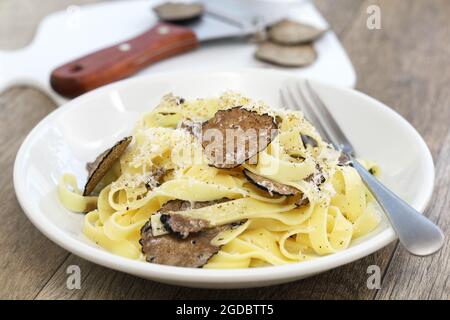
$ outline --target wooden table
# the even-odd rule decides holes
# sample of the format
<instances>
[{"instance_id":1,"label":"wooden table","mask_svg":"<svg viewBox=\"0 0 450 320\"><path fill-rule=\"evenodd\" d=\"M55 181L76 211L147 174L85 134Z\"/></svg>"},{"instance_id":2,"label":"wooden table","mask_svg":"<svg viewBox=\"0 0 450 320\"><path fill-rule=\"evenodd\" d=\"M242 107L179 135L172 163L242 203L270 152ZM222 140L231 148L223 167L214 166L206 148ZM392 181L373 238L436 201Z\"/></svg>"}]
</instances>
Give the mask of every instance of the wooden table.
<instances>
[{"instance_id":1,"label":"wooden table","mask_svg":"<svg viewBox=\"0 0 450 320\"><path fill-rule=\"evenodd\" d=\"M225 298L272 299L450 299L450 246L447 238L445 246L438 254L425 258L412 257L397 243L393 243L377 253L345 266L302 281L272 287L243 290L202 290L163 285L104 268L74 256L51 242L30 223L18 205L13 189L12 172L15 155L24 137L38 121L55 108L55 104L42 93L30 87L16 87L0 94L0 298L45 299L119 299L123 298L140 299L175 298L198 299ZM386 103L410 121L425 139L432 152L436 166L436 187L430 206L425 214L440 225L448 236L450 229L450 51L450 30L448 18L450 14L450 1L446 0L321 0L316 3L340 38L355 66L358 77L358 89ZM0 49L14 49L26 45L32 38L36 25L45 14L75 4L89 3L96 0L0 0ZM67 290L66 285L66 267L73 264L79 265L82 273L81 290ZM366 26L368 5L377 4L381 9L382 30L369 30ZM380 266L382 273L382 283L380 291L367 289L367 267L374 264Z\"/></svg>"}]
</instances>

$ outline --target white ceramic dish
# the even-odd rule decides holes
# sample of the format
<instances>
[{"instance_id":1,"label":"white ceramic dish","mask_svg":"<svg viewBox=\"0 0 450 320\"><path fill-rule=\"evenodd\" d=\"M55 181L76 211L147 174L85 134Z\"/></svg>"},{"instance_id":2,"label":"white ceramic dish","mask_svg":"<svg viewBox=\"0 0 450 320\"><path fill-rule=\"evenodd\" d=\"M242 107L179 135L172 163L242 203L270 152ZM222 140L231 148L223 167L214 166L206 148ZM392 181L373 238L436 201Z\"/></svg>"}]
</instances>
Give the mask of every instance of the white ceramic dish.
<instances>
[{"instance_id":1,"label":"white ceramic dish","mask_svg":"<svg viewBox=\"0 0 450 320\"><path fill-rule=\"evenodd\" d=\"M56 190L57 182L64 172L75 172L80 183L84 183L86 176L83 165L130 131L141 114L152 109L164 94L171 92L189 99L217 95L228 89L235 90L254 98L262 99L274 107L278 106L278 90L283 82L294 77L288 73L265 70L244 70L237 72L207 73L203 74L182 73L162 74L126 80L99 89L76 99L57 109L40 122L30 133L23 143L17 155L14 171L14 185L19 202L32 223L54 242L81 257L104 266L156 281L194 287L225 288L252 287L281 283L303 278L334 268L361 258L385 246L395 239L395 234L386 221L376 230L369 235L355 242L347 250L310 261L283 266L252 269L216 270L190 269L153 264L126 259L106 252L84 237L81 232L83 216L64 209L58 200ZM357 150L358 156L377 161L383 170L382 181L417 209L423 211L431 196L434 182L434 166L429 150L421 137L410 124L399 115L381 103L361 93L314 82L315 87L326 102Z\"/></svg>"}]
</instances>

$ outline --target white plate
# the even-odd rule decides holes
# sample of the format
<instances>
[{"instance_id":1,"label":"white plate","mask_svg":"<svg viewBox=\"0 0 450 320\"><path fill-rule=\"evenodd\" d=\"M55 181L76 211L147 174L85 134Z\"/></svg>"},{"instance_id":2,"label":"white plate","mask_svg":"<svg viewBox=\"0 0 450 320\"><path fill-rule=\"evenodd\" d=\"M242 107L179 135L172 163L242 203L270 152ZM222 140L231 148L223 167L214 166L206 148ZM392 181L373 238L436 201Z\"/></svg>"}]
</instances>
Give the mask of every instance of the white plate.
<instances>
[{"instance_id":1,"label":"white plate","mask_svg":"<svg viewBox=\"0 0 450 320\"><path fill-rule=\"evenodd\" d=\"M34 128L23 143L17 155L14 170L14 185L19 202L33 224L54 242L81 257L104 266L156 281L194 287L223 288L254 287L281 283L307 277L334 268L361 258L385 246L395 239L395 233L385 220L377 230L353 243L351 247L338 253L310 261L282 266L251 269L217 270L180 268L130 260L106 252L84 237L81 232L83 215L70 212L59 203L56 191L57 182L64 172L74 172L82 184L87 177L83 165L120 138L128 134L141 114L152 109L164 94L171 92L189 99L218 95L230 88L256 99L262 99L274 107L278 106L278 90L284 81L292 79L292 74L266 70L244 70L237 72L207 73L203 74L181 73L162 74L136 78L119 82L94 91L72 101L51 113ZM423 211L431 196L434 182L434 166L429 150L417 131L402 117L378 101L356 91L312 82L354 145L359 156L378 162L382 169L382 181L418 210Z\"/></svg>"}]
</instances>

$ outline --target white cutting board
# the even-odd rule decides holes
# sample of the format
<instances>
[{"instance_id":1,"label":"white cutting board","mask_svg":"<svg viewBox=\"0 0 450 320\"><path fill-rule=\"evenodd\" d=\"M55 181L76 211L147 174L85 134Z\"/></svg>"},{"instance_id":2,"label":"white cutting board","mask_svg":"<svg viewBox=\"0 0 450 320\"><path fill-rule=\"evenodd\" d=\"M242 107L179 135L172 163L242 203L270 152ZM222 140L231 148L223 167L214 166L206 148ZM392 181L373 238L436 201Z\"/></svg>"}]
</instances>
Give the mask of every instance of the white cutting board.
<instances>
[{"instance_id":1,"label":"white cutting board","mask_svg":"<svg viewBox=\"0 0 450 320\"><path fill-rule=\"evenodd\" d=\"M147 30L156 22L156 18L149 8L159 1L139 0L128 1L108 2L69 8L68 10L51 14L42 21L31 44L23 49L12 51L0 51L0 92L10 86L18 84L29 84L44 90L60 104L67 101L52 90L49 84L49 75L54 68L93 51L127 39ZM248 41L238 40L229 40L200 45L199 49L157 63L140 72L138 75L177 70L210 71L220 71L247 68L277 68L277 67L258 61L253 56L256 45ZM284 69L296 74L309 77L333 84L350 87L355 86L356 78L354 68L336 36L333 32L327 32L315 45L319 58L312 66L305 68ZM289 17L323 27L327 27L327 23L311 2L305 2L289 10Z\"/></svg>"}]
</instances>

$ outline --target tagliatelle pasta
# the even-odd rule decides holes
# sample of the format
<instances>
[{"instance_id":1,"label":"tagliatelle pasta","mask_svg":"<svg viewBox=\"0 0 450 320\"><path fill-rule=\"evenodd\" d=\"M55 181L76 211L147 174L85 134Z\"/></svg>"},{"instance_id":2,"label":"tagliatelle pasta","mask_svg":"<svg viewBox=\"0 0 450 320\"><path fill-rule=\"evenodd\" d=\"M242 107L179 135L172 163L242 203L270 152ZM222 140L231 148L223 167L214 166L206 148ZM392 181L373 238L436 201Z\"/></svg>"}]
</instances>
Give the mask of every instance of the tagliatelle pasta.
<instances>
[{"instance_id":1,"label":"tagliatelle pasta","mask_svg":"<svg viewBox=\"0 0 450 320\"><path fill-rule=\"evenodd\" d=\"M73 175L65 173L58 187L59 198L65 207L75 212L86 212L83 233L101 247L111 252L128 258L153 262L155 258L143 249L144 232L151 231L151 240L161 237L174 245L189 241L193 244L207 228L210 232L207 245L218 250L203 260L203 268L242 268L293 263L345 250L353 239L368 234L380 223L381 211L354 168L340 161L340 153L321 139L314 127L299 112L274 110L265 105L235 93L227 93L218 98L187 101L167 94L156 108L143 116L132 132L132 142L98 184L93 195L83 196ZM246 161L223 169L215 167L202 144L202 123L212 118L220 110L227 110L238 107L258 115L271 116L278 129L267 145ZM199 229L176 234L175 226L167 225L167 219L176 217ZM360 161L373 174L379 174L379 168L371 161ZM276 188L281 185L295 193L279 195ZM248 180L243 170L253 173L259 181ZM169 208L168 204L180 207L166 212L161 208ZM241 126L237 118L236 127Z\"/></svg>"}]
</instances>

